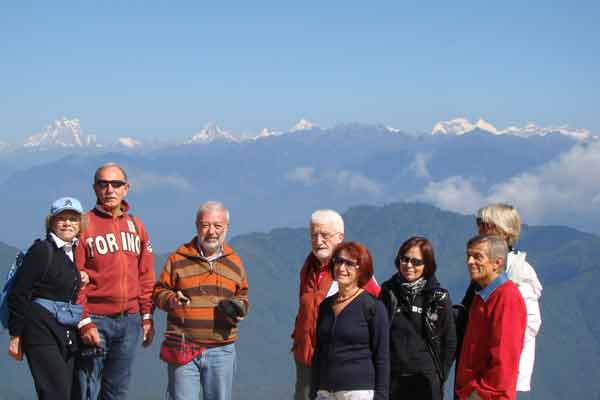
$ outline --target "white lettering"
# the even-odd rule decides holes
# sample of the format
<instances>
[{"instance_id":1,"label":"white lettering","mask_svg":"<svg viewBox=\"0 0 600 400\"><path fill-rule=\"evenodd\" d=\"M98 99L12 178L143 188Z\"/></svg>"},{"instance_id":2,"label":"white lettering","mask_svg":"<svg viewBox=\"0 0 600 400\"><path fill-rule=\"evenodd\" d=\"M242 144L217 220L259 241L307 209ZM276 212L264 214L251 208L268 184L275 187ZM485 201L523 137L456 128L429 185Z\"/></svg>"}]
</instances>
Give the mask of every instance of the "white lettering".
<instances>
[{"instance_id":1,"label":"white lettering","mask_svg":"<svg viewBox=\"0 0 600 400\"><path fill-rule=\"evenodd\" d=\"M135 252L135 236L131 234L128 233L127 236L128 247L130 251ZM139 253L139 250L138 251Z\"/></svg>"},{"instance_id":2,"label":"white lettering","mask_svg":"<svg viewBox=\"0 0 600 400\"><path fill-rule=\"evenodd\" d=\"M94 243L94 239L90 237L86 239L86 246L87 244L89 254L89 258L93 258L95 253L93 243Z\"/></svg>"},{"instance_id":3,"label":"white lettering","mask_svg":"<svg viewBox=\"0 0 600 400\"><path fill-rule=\"evenodd\" d=\"M120 232L121 240L122 247L123 251L131 251L131 249L128 245L127 241L126 234L125 232Z\"/></svg>"},{"instance_id":4,"label":"white lettering","mask_svg":"<svg viewBox=\"0 0 600 400\"><path fill-rule=\"evenodd\" d=\"M113 253L120 250L115 236L113 233L108 233L106 236L110 252Z\"/></svg>"},{"instance_id":5,"label":"white lettering","mask_svg":"<svg viewBox=\"0 0 600 400\"><path fill-rule=\"evenodd\" d=\"M136 254L140 254L141 250L141 241L139 236L136 236L135 239L135 244Z\"/></svg>"},{"instance_id":6,"label":"white lettering","mask_svg":"<svg viewBox=\"0 0 600 400\"><path fill-rule=\"evenodd\" d=\"M102 236L97 236L95 239L95 246L99 254L103 255L107 254L108 250L107 244L105 238Z\"/></svg>"}]
</instances>

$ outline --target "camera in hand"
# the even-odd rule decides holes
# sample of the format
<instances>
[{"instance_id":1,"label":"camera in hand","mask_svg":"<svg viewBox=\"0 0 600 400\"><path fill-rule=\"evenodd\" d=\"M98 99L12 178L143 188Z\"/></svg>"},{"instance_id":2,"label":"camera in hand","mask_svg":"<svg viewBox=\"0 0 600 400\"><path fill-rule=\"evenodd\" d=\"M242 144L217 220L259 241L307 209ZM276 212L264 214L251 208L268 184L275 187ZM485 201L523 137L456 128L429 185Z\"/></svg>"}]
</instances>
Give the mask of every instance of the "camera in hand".
<instances>
[{"instance_id":1,"label":"camera in hand","mask_svg":"<svg viewBox=\"0 0 600 400\"><path fill-rule=\"evenodd\" d=\"M233 299L224 299L219 301L217 308L226 315L235 320L235 319L244 317L246 314L246 308L245 304L241 301Z\"/></svg>"},{"instance_id":2,"label":"camera in hand","mask_svg":"<svg viewBox=\"0 0 600 400\"><path fill-rule=\"evenodd\" d=\"M87 346L89 347L84 347L80 349L80 357L84 358L87 357L104 357L105 353L105 352L104 348L95 346Z\"/></svg>"}]
</instances>

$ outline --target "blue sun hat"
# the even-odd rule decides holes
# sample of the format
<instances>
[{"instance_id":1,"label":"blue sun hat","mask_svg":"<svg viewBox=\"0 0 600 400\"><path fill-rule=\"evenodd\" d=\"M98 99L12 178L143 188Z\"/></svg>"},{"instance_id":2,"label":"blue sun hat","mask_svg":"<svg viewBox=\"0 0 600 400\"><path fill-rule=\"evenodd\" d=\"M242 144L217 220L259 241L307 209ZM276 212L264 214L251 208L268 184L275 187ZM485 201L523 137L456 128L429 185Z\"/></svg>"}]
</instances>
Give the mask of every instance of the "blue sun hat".
<instances>
[{"instance_id":1,"label":"blue sun hat","mask_svg":"<svg viewBox=\"0 0 600 400\"><path fill-rule=\"evenodd\" d=\"M50 215L54 216L62 212L67 210L74 211L80 214L83 214L83 209L80 201L75 198L71 197L65 197L57 199L53 202L50 208Z\"/></svg>"}]
</instances>

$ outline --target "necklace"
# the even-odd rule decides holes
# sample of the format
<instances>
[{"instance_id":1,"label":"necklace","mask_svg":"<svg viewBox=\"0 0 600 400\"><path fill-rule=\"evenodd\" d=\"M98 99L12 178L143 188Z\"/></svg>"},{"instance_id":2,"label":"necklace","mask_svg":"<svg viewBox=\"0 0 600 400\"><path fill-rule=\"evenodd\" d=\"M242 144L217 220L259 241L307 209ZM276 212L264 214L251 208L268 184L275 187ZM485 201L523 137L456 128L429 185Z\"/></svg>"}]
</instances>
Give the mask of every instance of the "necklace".
<instances>
[{"instance_id":1,"label":"necklace","mask_svg":"<svg viewBox=\"0 0 600 400\"><path fill-rule=\"evenodd\" d=\"M350 296L342 297L339 296L339 292L338 295L338 296L335 301L335 304L339 304L344 302L352 298L359 292L360 288L359 286Z\"/></svg>"}]
</instances>

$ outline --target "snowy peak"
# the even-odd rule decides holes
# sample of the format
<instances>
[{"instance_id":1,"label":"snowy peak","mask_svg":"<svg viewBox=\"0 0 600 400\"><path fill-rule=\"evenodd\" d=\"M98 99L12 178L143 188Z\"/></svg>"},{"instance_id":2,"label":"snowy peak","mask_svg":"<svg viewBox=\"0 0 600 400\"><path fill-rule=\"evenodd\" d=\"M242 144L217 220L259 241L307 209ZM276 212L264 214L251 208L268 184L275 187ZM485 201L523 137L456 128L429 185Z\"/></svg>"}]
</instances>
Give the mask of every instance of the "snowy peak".
<instances>
[{"instance_id":1,"label":"snowy peak","mask_svg":"<svg viewBox=\"0 0 600 400\"><path fill-rule=\"evenodd\" d=\"M434 127L432 131L432 135L462 135L478 129L491 133L497 134L497 129L492 125L483 119L479 119L475 124L471 123L468 119L460 117L447 121L438 122Z\"/></svg>"},{"instance_id":2,"label":"snowy peak","mask_svg":"<svg viewBox=\"0 0 600 400\"><path fill-rule=\"evenodd\" d=\"M95 135L83 135L78 118L69 119L63 118L54 122L47 126L45 130L29 137L25 140L24 147L32 149L36 148L57 147L69 148L82 147L96 147L97 143Z\"/></svg>"},{"instance_id":3,"label":"snowy peak","mask_svg":"<svg viewBox=\"0 0 600 400\"><path fill-rule=\"evenodd\" d=\"M290 132L295 132L307 130L310 130L318 127L317 125L308 120L303 118L304 119L299 120L290 130Z\"/></svg>"},{"instance_id":4,"label":"snowy peak","mask_svg":"<svg viewBox=\"0 0 600 400\"><path fill-rule=\"evenodd\" d=\"M186 144L209 143L216 141L221 141L238 142L238 139L228 132L222 129L216 124L211 122L204 127L201 131L193 135L190 139L185 142Z\"/></svg>"},{"instance_id":5,"label":"snowy peak","mask_svg":"<svg viewBox=\"0 0 600 400\"><path fill-rule=\"evenodd\" d=\"M551 133L557 133L565 135L581 141L591 138L590 130L581 128L577 129L570 128L566 125L558 126L540 127L533 123L529 123L522 127L509 126L509 127L499 132L502 134L509 134L523 137L540 136L544 136Z\"/></svg>"},{"instance_id":6,"label":"snowy peak","mask_svg":"<svg viewBox=\"0 0 600 400\"><path fill-rule=\"evenodd\" d=\"M465 118L456 118L451 120L438 122L434 127L432 131L432 135L463 135L478 129L491 134L500 135L509 135L522 137L545 136L551 133L558 133L581 141L591 138L590 130L585 129L576 129L570 128L566 125L558 126L541 127L533 123L529 123L522 127L510 126L504 129L498 129L483 119L480 119L474 124Z\"/></svg>"},{"instance_id":7,"label":"snowy peak","mask_svg":"<svg viewBox=\"0 0 600 400\"><path fill-rule=\"evenodd\" d=\"M133 138L129 137L121 137L116 140L116 145L130 149L139 148L142 144L142 142Z\"/></svg>"}]
</instances>

